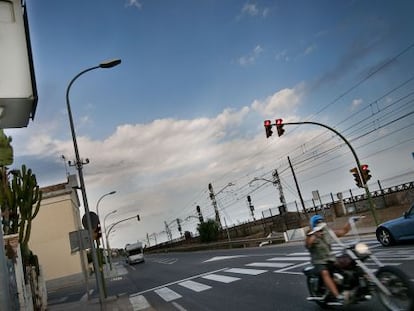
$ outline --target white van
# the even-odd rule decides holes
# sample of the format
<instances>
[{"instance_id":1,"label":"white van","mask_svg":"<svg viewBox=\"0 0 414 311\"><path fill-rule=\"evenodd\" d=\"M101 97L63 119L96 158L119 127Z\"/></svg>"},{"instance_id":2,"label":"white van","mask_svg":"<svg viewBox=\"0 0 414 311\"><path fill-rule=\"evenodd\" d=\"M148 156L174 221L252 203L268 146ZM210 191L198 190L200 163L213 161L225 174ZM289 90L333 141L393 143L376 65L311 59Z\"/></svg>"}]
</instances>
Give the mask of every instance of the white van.
<instances>
[{"instance_id":1,"label":"white van","mask_svg":"<svg viewBox=\"0 0 414 311\"><path fill-rule=\"evenodd\" d=\"M143 243L141 242L137 242L132 244L127 244L125 247L126 259L127 263L132 264L137 263L144 262Z\"/></svg>"}]
</instances>

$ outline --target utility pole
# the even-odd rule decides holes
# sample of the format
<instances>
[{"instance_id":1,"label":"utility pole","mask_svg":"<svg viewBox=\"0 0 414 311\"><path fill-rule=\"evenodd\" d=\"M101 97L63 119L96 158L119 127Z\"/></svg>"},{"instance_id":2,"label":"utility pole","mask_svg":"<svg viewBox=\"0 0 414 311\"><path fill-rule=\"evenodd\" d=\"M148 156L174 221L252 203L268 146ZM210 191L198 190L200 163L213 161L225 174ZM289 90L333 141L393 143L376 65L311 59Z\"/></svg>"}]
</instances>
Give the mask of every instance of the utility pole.
<instances>
[{"instance_id":1,"label":"utility pole","mask_svg":"<svg viewBox=\"0 0 414 311\"><path fill-rule=\"evenodd\" d=\"M301 203L304 215L307 217L305 218L309 218L307 213L306 210L303 198L297 180L294 169L293 168L291 161L289 156L287 157L288 159L289 165L291 169L294 180L298 193Z\"/></svg>"},{"instance_id":2,"label":"utility pole","mask_svg":"<svg viewBox=\"0 0 414 311\"><path fill-rule=\"evenodd\" d=\"M165 226L166 230L165 230L170 241L172 241L172 236L171 232L169 228L169 226L165 220L164 222Z\"/></svg>"},{"instance_id":3,"label":"utility pole","mask_svg":"<svg viewBox=\"0 0 414 311\"><path fill-rule=\"evenodd\" d=\"M249 194L247 197L248 206L251 213L252 219L253 217L253 221L255 221L254 211L254 207L251 202L251 198Z\"/></svg>"},{"instance_id":4,"label":"utility pole","mask_svg":"<svg viewBox=\"0 0 414 311\"><path fill-rule=\"evenodd\" d=\"M176 220L177 222L178 230L180 234L181 238L182 236L182 230L181 223L181 219L177 218Z\"/></svg>"},{"instance_id":5,"label":"utility pole","mask_svg":"<svg viewBox=\"0 0 414 311\"><path fill-rule=\"evenodd\" d=\"M285 214L287 211L287 207L285 198L283 192L283 190L278 173L276 169L275 169L272 175L273 175L273 184L278 187L280 198L280 202L282 203L282 207L280 211L278 211L282 214Z\"/></svg>"},{"instance_id":6,"label":"utility pole","mask_svg":"<svg viewBox=\"0 0 414 311\"><path fill-rule=\"evenodd\" d=\"M215 220L218 224L219 225L219 229L223 228L222 227L219 213L217 203L214 192L213 188L211 183L209 183L208 188L210 192L210 199L211 199L215 214Z\"/></svg>"}]
</instances>

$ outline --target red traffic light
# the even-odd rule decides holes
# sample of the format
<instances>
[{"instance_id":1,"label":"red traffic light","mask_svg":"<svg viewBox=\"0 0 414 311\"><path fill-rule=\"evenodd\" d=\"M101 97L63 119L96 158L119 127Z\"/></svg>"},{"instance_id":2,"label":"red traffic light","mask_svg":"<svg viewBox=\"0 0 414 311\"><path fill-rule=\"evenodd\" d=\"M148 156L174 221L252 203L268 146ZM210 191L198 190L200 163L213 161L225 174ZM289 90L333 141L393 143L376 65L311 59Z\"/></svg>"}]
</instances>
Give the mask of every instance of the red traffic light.
<instances>
[{"instance_id":1,"label":"red traffic light","mask_svg":"<svg viewBox=\"0 0 414 311\"><path fill-rule=\"evenodd\" d=\"M265 130L266 134L266 138L270 137L273 133L273 131L271 129L272 125L270 120L265 120L264 123Z\"/></svg>"},{"instance_id":2,"label":"red traffic light","mask_svg":"<svg viewBox=\"0 0 414 311\"><path fill-rule=\"evenodd\" d=\"M372 176L371 176L369 168L367 164L362 164L361 167L362 176L364 183L366 183L370 180Z\"/></svg>"},{"instance_id":3,"label":"red traffic light","mask_svg":"<svg viewBox=\"0 0 414 311\"><path fill-rule=\"evenodd\" d=\"M276 124L277 132L279 137L283 135L285 131L283 128L284 124L283 125L283 120L281 119L276 119Z\"/></svg>"}]
</instances>

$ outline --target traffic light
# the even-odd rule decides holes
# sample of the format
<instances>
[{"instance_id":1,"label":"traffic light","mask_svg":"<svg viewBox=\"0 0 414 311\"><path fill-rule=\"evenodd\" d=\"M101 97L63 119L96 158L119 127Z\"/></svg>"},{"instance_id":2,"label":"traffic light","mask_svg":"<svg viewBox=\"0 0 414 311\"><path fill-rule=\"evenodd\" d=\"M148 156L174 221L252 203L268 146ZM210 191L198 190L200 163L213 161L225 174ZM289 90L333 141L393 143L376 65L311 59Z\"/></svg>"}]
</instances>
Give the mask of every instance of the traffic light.
<instances>
[{"instance_id":1,"label":"traffic light","mask_svg":"<svg viewBox=\"0 0 414 311\"><path fill-rule=\"evenodd\" d=\"M252 212L254 211L254 207L251 203L251 196L249 195L248 194L247 199L251 213Z\"/></svg>"},{"instance_id":2,"label":"traffic light","mask_svg":"<svg viewBox=\"0 0 414 311\"><path fill-rule=\"evenodd\" d=\"M138 213L137 216L137 220L140 221L140 217Z\"/></svg>"},{"instance_id":3,"label":"traffic light","mask_svg":"<svg viewBox=\"0 0 414 311\"><path fill-rule=\"evenodd\" d=\"M283 128L284 124L283 125L283 120L281 119L276 119L276 124L277 132L279 137L283 135L285 131Z\"/></svg>"},{"instance_id":4,"label":"traffic light","mask_svg":"<svg viewBox=\"0 0 414 311\"><path fill-rule=\"evenodd\" d=\"M370 175L370 171L367 164L362 164L364 165L361 165L362 176L365 184L369 181L372 176Z\"/></svg>"},{"instance_id":5,"label":"traffic light","mask_svg":"<svg viewBox=\"0 0 414 311\"><path fill-rule=\"evenodd\" d=\"M94 231L94 238L95 240L99 240L102 236L101 226L99 222L97 225L97 226Z\"/></svg>"},{"instance_id":6,"label":"traffic light","mask_svg":"<svg viewBox=\"0 0 414 311\"><path fill-rule=\"evenodd\" d=\"M201 212L200 206L198 204L196 208L197 211L200 223L203 223L204 221L203 216Z\"/></svg>"},{"instance_id":7,"label":"traffic light","mask_svg":"<svg viewBox=\"0 0 414 311\"><path fill-rule=\"evenodd\" d=\"M179 218L176 219L178 227L178 232L179 230L180 235L182 235L182 231L181 222Z\"/></svg>"},{"instance_id":8,"label":"traffic light","mask_svg":"<svg viewBox=\"0 0 414 311\"><path fill-rule=\"evenodd\" d=\"M264 123L264 125L266 133L266 138L269 138L273 133L272 128L271 130L272 125L270 120L265 120Z\"/></svg>"},{"instance_id":9,"label":"traffic light","mask_svg":"<svg viewBox=\"0 0 414 311\"><path fill-rule=\"evenodd\" d=\"M350 171L354 177L355 182L358 187L362 188L364 187L359 174L357 167L355 167L350 170Z\"/></svg>"}]
</instances>

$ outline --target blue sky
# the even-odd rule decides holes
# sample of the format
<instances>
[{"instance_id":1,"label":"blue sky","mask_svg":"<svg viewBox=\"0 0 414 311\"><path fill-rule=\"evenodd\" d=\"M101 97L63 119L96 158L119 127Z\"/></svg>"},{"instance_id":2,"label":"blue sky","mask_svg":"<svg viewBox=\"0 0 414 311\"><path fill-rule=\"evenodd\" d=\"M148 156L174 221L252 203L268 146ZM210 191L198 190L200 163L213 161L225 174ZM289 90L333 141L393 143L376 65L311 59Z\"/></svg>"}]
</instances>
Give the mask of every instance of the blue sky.
<instances>
[{"instance_id":1,"label":"blue sky","mask_svg":"<svg viewBox=\"0 0 414 311\"><path fill-rule=\"evenodd\" d=\"M84 0L62 1L28 0L27 5L39 101L35 118L27 128L6 130L13 138L16 167L24 163L32 168L42 186L63 182L67 179L61 155L73 160L73 150L65 104L65 91L70 80L80 71L110 58L122 58L122 64L116 68L95 70L82 76L72 87L70 96L81 156L91 160L84 170L91 211L100 196L115 189L118 193L101 201L100 210L103 214L118 209L108 223L140 213L142 221L138 224L131 222L119 227L111 239L113 245L121 247L135 239L164 230L164 221L171 222L174 237L179 235L174 220L195 214L195 206L200 205L205 218L214 216L207 188L210 181L217 192L231 182L218 198L222 217L230 224L246 221L250 218L245 197L250 194L256 209L256 218L261 218L261 212L279 205L277 192L271 183L248 185L254 177L270 179L272 170L279 169L288 203L298 199L286 157L293 161L305 200L310 201L313 190L318 190L326 201L330 192L359 193L348 170L355 165L350 152L337 137L315 126L286 126L285 136L266 139L262 120L280 118L289 121L317 121L334 127L351 141L362 161L369 164L373 177L371 185L374 190L379 179L384 186L413 180L413 125L414 53L412 1L229 1ZM183 222L183 229L195 232L196 219ZM167 238L161 232L157 241Z\"/></svg>"}]
</instances>

